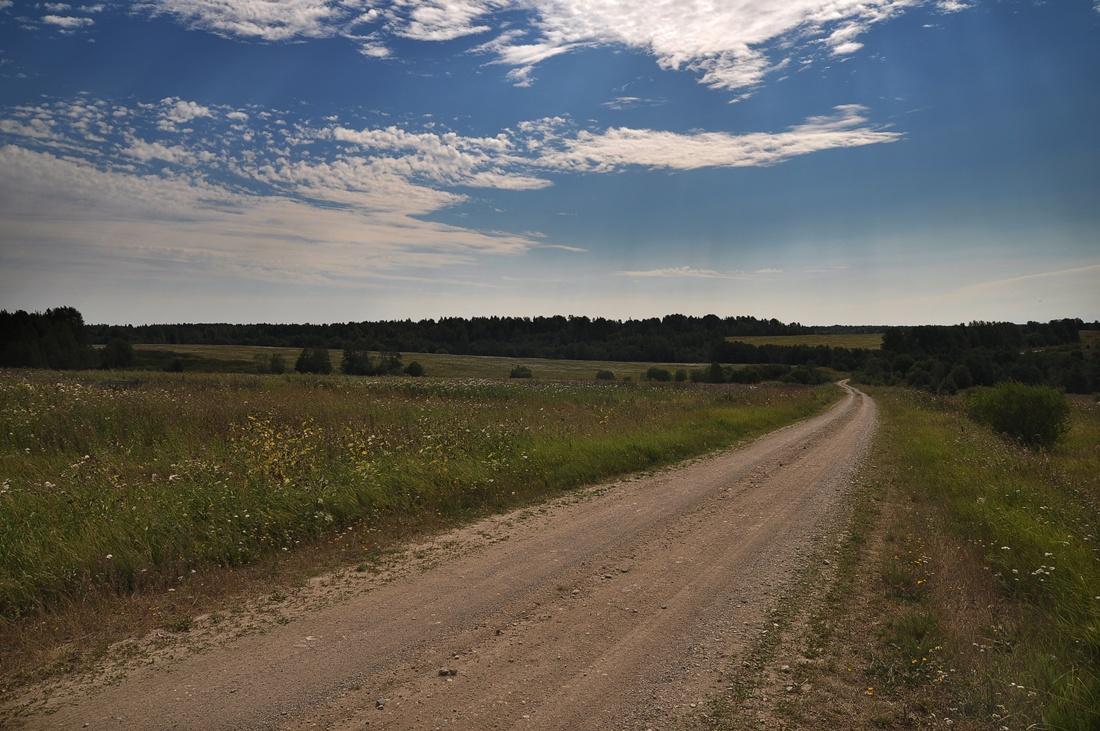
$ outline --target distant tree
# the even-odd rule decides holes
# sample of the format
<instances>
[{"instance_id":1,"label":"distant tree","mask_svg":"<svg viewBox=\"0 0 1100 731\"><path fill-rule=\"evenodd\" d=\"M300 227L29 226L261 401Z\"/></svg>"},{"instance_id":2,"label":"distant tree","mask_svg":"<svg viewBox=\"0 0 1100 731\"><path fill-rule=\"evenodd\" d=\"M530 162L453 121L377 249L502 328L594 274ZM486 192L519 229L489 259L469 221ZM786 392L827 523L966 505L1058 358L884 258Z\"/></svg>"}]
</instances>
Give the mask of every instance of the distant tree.
<instances>
[{"instance_id":1,"label":"distant tree","mask_svg":"<svg viewBox=\"0 0 1100 731\"><path fill-rule=\"evenodd\" d=\"M688 380L688 372L684 369L676 369L674 376L674 380L678 383L682 383Z\"/></svg>"},{"instance_id":2,"label":"distant tree","mask_svg":"<svg viewBox=\"0 0 1100 731\"><path fill-rule=\"evenodd\" d=\"M130 367L134 364L135 358L134 350L131 344L126 339L116 337L111 339L101 353L101 358L102 366L107 369L118 369Z\"/></svg>"},{"instance_id":3,"label":"distant tree","mask_svg":"<svg viewBox=\"0 0 1100 731\"><path fill-rule=\"evenodd\" d=\"M517 365L511 369L509 377L514 379L519 378L533 378L533 372L527 366Z\"/></svg>"},{"instance_id":4,"label":"distant tree","mask_svg":"<svg viewBox=\"0 0 1100 731\"><path fill-rule=\"evenodd\" d=\"M613 372L609 370L598 370L596 374L596 379L599 380L611 381L615 380L615 376Z\"/></svg>"},{"instance_id":5,"label":"distant tree","mask_svg":"<svg viewBox=\"0 0 1100 731\"><path fill-rule=\"evenodd\" d=\"M404 369L404 374L414 377L420 377L424 375L425 371L422 365L416 361L411 361Z\"/></svg>"},{"instance_id":6,"label":"distant tree","mask_svg":"<svg viewBox=\"0 0 1100 731\"><path fill-rule=\"evenodd\" d=\"M666 369L654 366L647 369L646 374L646 379L650 381L667 382L671 380L672 376L670 372Z\"/></svg>"},{"instance_id":7,"label":"distant tree","mask_svg":"<svg viewBox=\"0 0 1100 731\"><path fill-rule=\"evenodd\" d=\"M709 367L706 374L706 381L712 383L721 383L726 380L724 371L720 363L714 362Z\"/></svg>"},{"instance_id":8,"label":"distant tree","mask_svg":"<svg viewBox=\"0 0 1100 731\"><path fill-rule=\"evenodd\" d=\"M281 374L285 373L287 369L284 357L280 354L276 353L271 355L269 363L269 372L273 374Z\"/></svg>"},{"instance_id":9,"label":"distant tree","mask_svg":"<svg viewBox=\"0 0 1100 731\"><path fill-rule=\"evenodd\" d=\"M402 357L400 353L391 351L381 353L379 363L376 370L377 374L398 374L402 372L403 368Z\"/></svg>"},{"instance_id":10,"label":"distant tree","mask_svg":"<svg viewBox=\"0 0 1100 731\"><path fill-rule=\"evenodd\" d=\"M362 347L346 347L343 352L341 364L341 371L347 375L358 375L363 376L374 375L376 372L376 368L372 358L368 350Z\"/></svg>"},{"instance_id":11,"label":"distant tree","mask_svg":"<svg viewBox=\"0 0 1100 731\"><path fill-rule=\"evenodd\" d=\"M308 347L303 349L296 362L295 366L295 370L300 373L330 374L333 370L329 354L328 349L323 347Z\"/></svg>"},{"instance_id":12,"label":"distant tree","mask_svg":"<svg viewBox=\"0 0 1100 731\"><path fill-rule=\"evenodd\" d=\"M91 368L102 364L101 358L91 348L82 315L73 307L58 307L41 312L29 313L22 310L12 312L0 311L0 366L65 369Z\"/></svg>"}]
</instances>

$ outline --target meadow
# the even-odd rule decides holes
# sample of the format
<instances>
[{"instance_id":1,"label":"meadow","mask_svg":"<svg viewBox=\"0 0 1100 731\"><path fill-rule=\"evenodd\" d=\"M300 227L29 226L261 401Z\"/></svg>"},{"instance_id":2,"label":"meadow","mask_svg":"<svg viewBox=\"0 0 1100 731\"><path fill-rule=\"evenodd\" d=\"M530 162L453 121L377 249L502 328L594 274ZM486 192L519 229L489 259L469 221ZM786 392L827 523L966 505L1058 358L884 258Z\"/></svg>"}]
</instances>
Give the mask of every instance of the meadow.
<instances>
[{"instance_id":1,"label":"meadow","mask_svg":"<svg viewBox=\"0 0 1100 731\"><path fill-rule=\"evenodd\" d=\"M403 363L420 362L429 377L507 379L513 366L522 365L530 368L535 380L586 381L594 380L597 370L609 370L619 379L642 380L648 368L655 366L670 370L700 368L703 364L598 361L423 353L402 353ZM168 360L179 357L185 370L194 371L251 373L257 371L257 361L268 363L273 355L281 355L288 369L292 370L301 348L224 345L153 345L139 344L135 346L139 367L160 370ZM335 349L328 351L333 367L339 370L343 352Z\"/></svg>"},{"instance_id":2,"label":"meadow","mask_svg":"<svg viewBox=\"0 0 1100 731\"><path fill-rule=\"evenodd\" d=\"M882 582L893 604L880 646L868 651L878 682L945 687L958 714L992 724L1059 729L1096 729L1100 723L1100 417L1100 405L1092 398L1075 398L1069 434L1051 450L1027 449L966 418L963 397L945 398L896 389L873 389L885 416L872 474L891 501L903 506L887 527L887 550L881 569Z\"/></svg>"},{"instance_id":3,"label":"meadow","mask_svg":"<svg viewBox=\"0 0 1100 731\"><path fill-rule=\"evenodd\" d=\"M242 565L357 526L393 522L445 525L619 474L659 466L750 438L821 410L839 396L837 387L578 384L451 379L373 378L203 374L0 371L0 618L10 619L100 590L125 593L168 586L203 568Z\"/></svg>"},{"instance_id":4,"label":"meadow","mask_svg":"<svg viewBox=\"0 0 1100 731\"><path fill-rule=\"evenodd\" d=\"M756 346L772 345L781 346L826 346L835 348L868 349L878 350L882 348L882 333L837 333L833 334L768 335L758 336L731 336L726 339L731 342L741 342Z\"/></svg>"}]
</instances>

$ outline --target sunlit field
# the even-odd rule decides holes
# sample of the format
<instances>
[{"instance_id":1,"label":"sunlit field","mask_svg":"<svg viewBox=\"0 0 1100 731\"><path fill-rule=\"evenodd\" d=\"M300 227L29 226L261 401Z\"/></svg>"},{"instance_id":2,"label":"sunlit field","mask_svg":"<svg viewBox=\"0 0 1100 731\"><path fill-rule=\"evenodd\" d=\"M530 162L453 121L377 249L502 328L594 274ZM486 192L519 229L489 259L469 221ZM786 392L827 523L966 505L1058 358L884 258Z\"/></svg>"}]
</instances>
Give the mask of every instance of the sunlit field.
<instances>
[{"instance_id":1,"label":"sunlit field","mask_svg":"<svg viewBox=\"0 0 1100 731\"><path fill-rule=\"evenodd\" d=\"M698 368L704 364L622 362L441 354L427 353L402 353L403 363L418 362L424 366L427 377L506 379L514 365L524 365L531 369L533 378L544 380L583 381L593 380L598 369L611 371L617 379L641 380L649 367L656 366L670 370ZM135 345L140 366L158 370L175 357L179 357L185 370L225 372L255 372L258 362L268 363L273 355L281 355L290 371L301 350L297 348L221 345L157 345ZM343 351L330 349L330 358L334 369L339 370Z\"/></svg>"},{"instance_id":2,"label":"sunlit field","mask_svg":"<svg viewBox=\"0 0 1100 731\"><path fill-rule=\"evenodd\" d=\"M768 345L791 346L826 346L838 348L881 349L882 333L843 333L839 334L772 335L754 336L734 336L727 339L732 342L741 342L757 346Z\"/></svg>"},{"instance_id":3,"label":"sunlit field","mask_svg":"<svg viewBox=\"0 0 1100 731\"><path fill-rule=\"evenodd\" d=\"M361 522L382 524L393 517L455 520L530 500L613 475L668 463L755 436L820 410L840 393L834 386L724 386L524 383L469 380L139 373L119 374L0 371L0 611L10 617L96 587L126 592L147 585L167 585L196 568L242 564Z\"/></svg>"}]
</instances>

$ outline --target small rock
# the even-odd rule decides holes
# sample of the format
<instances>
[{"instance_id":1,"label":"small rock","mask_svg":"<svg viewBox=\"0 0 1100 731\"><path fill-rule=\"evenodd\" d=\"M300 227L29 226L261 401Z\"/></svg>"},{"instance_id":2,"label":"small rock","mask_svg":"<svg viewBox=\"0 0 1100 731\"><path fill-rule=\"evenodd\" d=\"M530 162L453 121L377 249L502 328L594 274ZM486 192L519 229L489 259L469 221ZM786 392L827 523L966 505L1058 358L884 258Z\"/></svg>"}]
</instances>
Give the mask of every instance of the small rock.
<instances>
[{"instance_id":1,"label":"small rock","mask_svg":"<svg viewBox=\"0 0 1100 731\"><path fill-rule=\"evenodd\" d=\"M780 669L782 670L781 671L785 673L789 673L791 671L791 667L788 665L783 665Z\"/></svg>"},{"instance_id":2,"label":"small rock","mask_svg":"<svg viewBox=\"0 0 1100 731\"><path fill-rule=\"evenodd\" d=\"M458 670L454 668L443 667L439 669L438 674L441 677L448 677L457 676Z\"/></svg>"},{"instance_id":3,"label":"small rock","mask_svg":"<svg viewBox=\"0 0 1100 731\"><path fill-rule=\"evenodd\" d=\"M375 701L376 708L380 710L384 709L385 703L385 699L381 698L380 698Z\"/></svg>"}]
</instances>

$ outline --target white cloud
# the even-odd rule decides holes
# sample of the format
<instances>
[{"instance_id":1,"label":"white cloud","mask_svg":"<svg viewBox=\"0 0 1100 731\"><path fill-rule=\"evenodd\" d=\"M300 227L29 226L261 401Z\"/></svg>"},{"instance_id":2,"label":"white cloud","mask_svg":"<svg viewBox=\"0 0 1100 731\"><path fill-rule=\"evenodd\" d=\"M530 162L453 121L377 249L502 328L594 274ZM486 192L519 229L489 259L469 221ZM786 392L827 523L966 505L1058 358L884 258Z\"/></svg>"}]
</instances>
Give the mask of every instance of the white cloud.
<instances>
[{"instance_id":1,"label":"white cloud","mask_svg":"<svg viewBox=\"0 0 1100 731\"><path fill-rule=\"evenodd\" d=\"M222 35L278 41L303 37L310 38L328 37L336 33L335 24L346 15L341 3L324 0L139 0L133 7L154 14L172 15L189 26Z\"/></svg>"},{"instance_id":2,"label":"white cloud","mask_svg":"<svg viewBox=\"0 0 1100 731\"><path fill-rule=\"evenodd\" d=\"M345 283L380 277L409 276L408 269L472 264L487 256L518 254L537 248L579 249L568 242L545 241L539 232L502 233L440 223L428 219L469 199L460 189L535 190L552 185L549 175L573 171L607 173L632 165L681 170L707 166L769 165L818 150L894 141L899 134L869 126L860 107L847 106L782 132L739 135L718 132L686 134L621 128L580 132L567 117L531 120L489 136L469 136L438 128L414 130L394 126L353 128L332 118L316 126L284 110L240 110L174 98L119 107L80 95L74 99L14 107L0 113L0 136L15 143L0 148L0 244L26 252L56 251L93 260L139 260L170 268L209 269L269 280ZM675 267L630 276L737 277L745 275ZM181 133L174 125L208 118L200 134Z\"/></svg>"},{"instance_id":3,"label":"white cloud","mask_svg":"<svg viewBox=\"0 0 1100 731\"><path fill-rule=\"evenodd\" d=\"M958 12L969 9L974 5L967 0L937 0L937 7L941 12L950 13Z\"/></svg>"},{"instance_id":4,"label":"white cloud","mask_svg":"<svg viewBox=\"0 0 1100 731\"><path fill-rule=\"evenodd\" d=\"M743 0L722 3L711 0L655 0L646 3L617 0L257 0L140 0L134 7L148 13L170 15L191 26L223 35L271 41L342 36L357 41L363 54L384 59L393 53L385 38L394 36L422 41L447 41L494 32L498 36L480 43L472 50L493 56L492 62L513 67L506 76L519 87L532 84L534 66L548 59L584 47L603 46L619 47L653 55L662 69L694 72L707 87L745 93L787 62L791 55L812 54L821 46L834 55L848 55L864 47L859 38L871 27L919 5L931 5L948 14L971 7L971 0ZM356 30L366 24L375 27L366 41Z\"/></svg>"},{"instance_id":5,"label":"white cloud","mask_svg":"<svg viewBox=\"0 0 1100 731\"><path fill-rule=\"evenodd\" d=\"M774 165L794 157L824 150L894 142L902 138L899 132L869 126L860 105L838 106L833 115L812 118L783 132L735 134L720 132L681 133L643 129L611 128L601 132L580 131L575 137L563 139L542 153L537 163L547 167L562 170L607 172L630 166L684 170L712 167L746 167Z\"/></svg>"},{"instance_id":6,"label":"white cloud","mask_svg":"<svg viewBox=\"0 0 1100 731\"><path fill-rule=\"evenodd\" d=\"M95 21L93 19L85 17L61 16L50 14L42 17L42 22L68 30L73 30L93 25Z\"/></svg>"},{"instance_id":7,"label":"white cloud","mask_svg":"<svg viewBox=\"0 0 1100 731\"><path fill-rule=\"evenodd\" d=\"M14 4L13 0L0 0L0 10L4 10L10 7Z\"/></svg>"},{"instance_id":8,"label":"white cloud","mask_svg":"<svg viewBox=\"0 0 1100 731\"><path fill-rule=\"evenodd\" d=\"M478 50L495 52L498 62L518 67L510 76L521 85L530 82L532 67L543 60L581 46L618 46L652 54L662 69L696 72L702 83L716 89L743 90L759 84L777 66L770 57L774 47L783 45L783 54L796 53L801 48L823 44L834 54L850 54L863 46L856 38L872 26L929 0L747 0L734 3L716 3L710 0L657 0L645 3L631 3L620 0L515 0L513 7L527 10L533 19L527 32L511 29ZM959 0L936 0L942 4Z\"/></svg>"},{"instance_id":9,"label":"white cloud","mask_svg":"<svg viewBox=\"0 0 1100 731\"><path fill-rule=\"evenodd\" d=\"M178 124L183 124L199 118L212 116L210 109L193 101L189 101L172 98L167 98L162 101L163 109L161 115L162 127L171 128Z\"/></svg>"},{"instance_id":10,"label":"white cloud","mask_svg":"<svg viewBox=\"0 0 1100 731\"><path fill-rule=\"evenodd\" d=\"M181 165L190 165L196 161L196 155L185 148L175 145L167 145L157 142L149 142L138 139L133 139L128 147L122 150L122 154L143 161L158 160Z\"/></svg>"}]
</instances>

